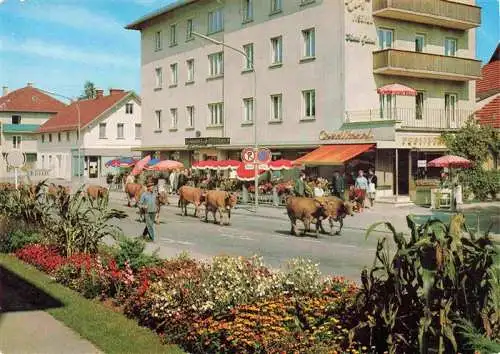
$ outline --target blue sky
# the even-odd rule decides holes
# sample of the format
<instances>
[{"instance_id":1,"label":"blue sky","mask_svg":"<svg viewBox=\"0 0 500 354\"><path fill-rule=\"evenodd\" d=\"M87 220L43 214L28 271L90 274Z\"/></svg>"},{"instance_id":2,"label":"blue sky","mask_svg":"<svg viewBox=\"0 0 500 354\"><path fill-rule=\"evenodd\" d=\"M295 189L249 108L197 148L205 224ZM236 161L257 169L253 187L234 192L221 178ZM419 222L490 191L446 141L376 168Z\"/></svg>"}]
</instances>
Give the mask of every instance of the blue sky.
<instances>
[{"instance_id":1,"label":"blue sky","mask_svg":"<svg viewBox=\"0 0 500 354\"><path fill-rule=\"evenodd\" d=\"M107 89L111 87L133 89L140 94L140 36L138 32L123 29L123 26L154 10L171 2L167 0L0 0L0 87L5 85L12 89L23 87L28 82L34 82L35 86L73 97L80 94L85 80L91 80L100 88ZM483 8L482 27L477 30L477 57L486 62L500 39L499 16L499 0L477 0L477 4Z\"/></svg>"}]
</instances>

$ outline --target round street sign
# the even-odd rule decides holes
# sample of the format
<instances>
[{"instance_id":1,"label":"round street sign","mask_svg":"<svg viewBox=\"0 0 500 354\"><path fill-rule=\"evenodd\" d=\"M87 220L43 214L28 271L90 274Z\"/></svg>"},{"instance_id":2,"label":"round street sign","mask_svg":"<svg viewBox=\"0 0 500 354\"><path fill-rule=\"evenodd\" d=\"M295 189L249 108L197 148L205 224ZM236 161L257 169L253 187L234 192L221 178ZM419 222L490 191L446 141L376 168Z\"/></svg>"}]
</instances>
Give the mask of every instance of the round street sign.
<instances>
[{"instance_id":1,"label":"round street sign","mask_svg":"<svg viewBox=\"0 0 500 354\"><path fill-rule=\"evenodd\" d=\"M257 156L257 162L261 164L265 164L269 163L272 159L271 151L269 149L265 148L261 149L259 149Z\"/></svg>"},{"instance_id":2,"label":"round street sign","mask_svg":"<svg viewBox=\"0 0 500 354\"><path fill-rule=\"evenodd\" d=\"M23 166L25 162L25 155L20 151L14 150L7 153L6 160L8 164L9 165L15 168L19 168Z\"/></svg>"},{"instance_id":3,"label":"round street sign","mask_svg":"<svg viewBox=\"0 0 500 354\"><path fill-rule=\"evenodd\" d=\"M252 148L245 148L242 152L242 161L245 163L254 163L256 158L256 154L254 149Z\"/></svg>"}]
</instances>

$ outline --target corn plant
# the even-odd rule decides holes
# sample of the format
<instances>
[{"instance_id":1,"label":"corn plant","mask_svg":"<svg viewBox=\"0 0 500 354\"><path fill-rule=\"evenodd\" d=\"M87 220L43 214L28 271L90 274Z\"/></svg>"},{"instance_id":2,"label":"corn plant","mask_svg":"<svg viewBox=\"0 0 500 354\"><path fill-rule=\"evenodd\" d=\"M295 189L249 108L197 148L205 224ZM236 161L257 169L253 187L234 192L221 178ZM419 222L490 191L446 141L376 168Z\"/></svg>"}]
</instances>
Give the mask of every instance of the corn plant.
<instances>
[{"instance_id":1,"label":"corn plant","mask_svg":"<svg viewBox=\"0 0 500 354\"><path fill-rule=\"evenodd\" d=\"M391 353L450 353L466 347L467 339L457 326L460 319L468 321L486 335L494 319L484 315L490 313L492 287L489 277L497 250L487 234L477 238L474 234L464 235L464 217L460 214L452 217L449 226L438 220L430 220L422 225L417 225L411 216L406 217L412 235L407 238L390 224L385 222L374 224L368 229L366 237L373 233L376 227L383 224L391 231L395 246L393 254L387 236L378 240L375 258L371 269L364 269L361 276L362 286L355 302L358 325L351 330L350 338L374 347L377 352L389 351Z\"/></svg>"}]
</instances>

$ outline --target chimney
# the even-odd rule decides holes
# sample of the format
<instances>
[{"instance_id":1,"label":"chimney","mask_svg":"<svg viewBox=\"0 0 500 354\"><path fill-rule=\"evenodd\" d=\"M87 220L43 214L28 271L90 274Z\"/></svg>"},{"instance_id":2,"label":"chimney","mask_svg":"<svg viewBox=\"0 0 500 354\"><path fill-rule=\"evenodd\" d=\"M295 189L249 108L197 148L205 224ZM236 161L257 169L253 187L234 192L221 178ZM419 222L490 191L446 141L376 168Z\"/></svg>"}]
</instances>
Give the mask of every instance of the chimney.
<instances>
[{"instance_id":1,"label":"chimney","mask_svg":"<svg viewBox=\"0 0 500 354\"><path fill-rule=\"evenodd\" d=\"M9 93L9 89L8 86L3 86L2 89L2 96L4 96L8 94Z\"/></svg>"},{"instance_id":2,"label":"chimney","mask_svg":"<svg viewBox=\"0 0 500 354\"><path fill-rule=\"evenodd\" d=\"M110 95L114 95L119 94L124 92L124 90L122 89L116 89L110 88L109 91Z\"/></svg>"},{"instance_id":3,"label":"chimney","mask_svg":"<svg viewBox=\"0 0 500 354\"><path fill-rule=\"evenodd\" d=\"M28 82L27 85L27 87L33 87L33 82Z\"/></svg>"},{"instance_id":4,"label":"chimney","mask_svg":"<svg viewBox=\"0 0 500 354\"><path fill-rule=\"evenodd\" d=\"M95 97L96 99L104 97L103 96L104 91L101 89L96 89L96 97Z\"/></svg>"}]
</instances>

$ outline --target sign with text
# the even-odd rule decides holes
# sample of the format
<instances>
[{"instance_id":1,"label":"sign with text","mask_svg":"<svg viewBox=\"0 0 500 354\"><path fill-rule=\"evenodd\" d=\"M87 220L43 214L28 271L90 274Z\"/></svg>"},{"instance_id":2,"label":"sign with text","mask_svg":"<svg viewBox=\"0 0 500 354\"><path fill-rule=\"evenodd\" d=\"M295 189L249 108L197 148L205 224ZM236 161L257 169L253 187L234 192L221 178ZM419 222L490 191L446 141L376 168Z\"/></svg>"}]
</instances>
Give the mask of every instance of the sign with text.
<instances>
[{"instance_id":1,"label":"sign with text","mask_svg":"<svg viewBox=\"0 0 500 354\"><path fill-rule=\"evenodd\" d=\"M226 137L201 137L197 138L185 138L185 145L192 146L199 146L218 145L226 145L230 144L230 138Z\"/></svg>"},{"instance_id":2,"label":"sign with text","mask_svg":"<svg viewBox=\"0 0 500 354\"><path fill-rule=\"evenodd\" d=\"M422 168L423 168L427 167L427 160L417 160L417 167Z\"/></svg>"},{"instance_id":3,"label":"sign with text","mask_svg":"<svg viewBox=\"0 0 500 354\"><path fill-rule=\"evenodd\" d=\"M341 131L336 132L332 132L330 133L325 131L321 131L319 139L322 140L373 140L374 136L371 132L372 131L366 132Z\"/></svg>"}]
</instances>

